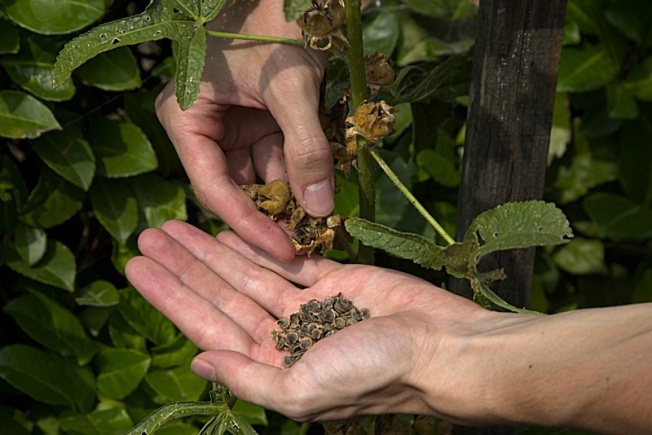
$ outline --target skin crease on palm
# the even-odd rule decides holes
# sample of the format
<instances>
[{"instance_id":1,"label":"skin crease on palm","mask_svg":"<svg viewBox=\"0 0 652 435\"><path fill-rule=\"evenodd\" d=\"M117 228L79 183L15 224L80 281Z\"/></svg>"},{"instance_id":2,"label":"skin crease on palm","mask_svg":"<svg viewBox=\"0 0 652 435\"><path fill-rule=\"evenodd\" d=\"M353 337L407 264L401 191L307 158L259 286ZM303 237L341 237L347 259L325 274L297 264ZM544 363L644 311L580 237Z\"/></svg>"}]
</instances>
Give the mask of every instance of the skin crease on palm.
<instances>
[{"instance_id":1,"label":"skin crease on palm","mask_svg":"<svg viewBox=\"0 0 652 435\"><path fill-rule=\"evenodd\" d=\"M214 238L186 224L172 221L160 228L146 230L138 240L142 255L127 263L126 276L144 297L178 326L204 352L195 358L192 368L199 376L225 384L239 397L301 421L342 419L355 415L404 412L433 415L468 424L515 422L578 427L606 433L652 433L652 371L648 369L652 342L651 304L539 316L490 312L415 277L376 267L340 264L318 257L298 256L284 231L259 211L238 185L254 183L255 172L266 182L279 178L288 180L299 203L314 216L328 215L333 209L333 158L318 121L319 91L326 55L297 47L210 38L199 100L183 113L175 101L173 84L165 89L157 101L157 112L172 141L202 203L228 223L238 233L226 232ZM372 317L317 343L290 370L280 366L283 353L276 350L271 336L275 317L287 315L311 298L324 299L340 292L356 304L370 309ZM300 32L293 23L285 23L278 1L229 1L211 29L300 39ZM313 184L328 187L313 197L312 207L305 203Z\"/></svg>"}]
</instances>

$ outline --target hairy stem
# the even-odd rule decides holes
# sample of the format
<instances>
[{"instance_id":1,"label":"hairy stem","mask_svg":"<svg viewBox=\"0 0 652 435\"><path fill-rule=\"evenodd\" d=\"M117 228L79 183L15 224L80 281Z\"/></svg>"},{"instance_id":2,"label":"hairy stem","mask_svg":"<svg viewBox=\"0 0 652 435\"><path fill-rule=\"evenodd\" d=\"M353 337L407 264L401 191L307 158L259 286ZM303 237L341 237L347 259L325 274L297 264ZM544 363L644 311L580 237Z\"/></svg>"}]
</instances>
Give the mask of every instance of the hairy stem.
<instances>
[{"instance_id":1,"label":"hairy stem","mask_svg":"<svg viewBox=\"0 0 652 435\"><path fill-rule=\"evenodd\" d=\"M258 35L251 35L234 33L214 31L215 30L206 29L206 33L211 36L216 37L229 39L250 40L293 45L300 46L304 46L304 41L300 40L290 39L279 37L268 36Z\"/></svg>"},{"instance_id":2,"label":"hairy stem","mask_svg":"<svg viewBox=\"0 0 652 435\"><path fill-rule=\"evenodd\" d=\"M350 46L346 54L349 72L352 104L352 109L354 112L367 97L367 89L364 66L364 55L362 38L361 17L360 12L361 4L360 0L345 0L347 36ZM370 221L375 221L375 189L373 176L375 164L368 151L366 144L363 140L359 140L357 150L358 181L360 217ZM374 253L373 248L361 245L358 254L358 262L365 264L374 264Z\"/></svg>"},{"instance_id":3,"label":"hairy stem","mask_svg":"<svg viewBox=\"0 0 652 435\"><path fill-rule=\"evenodd\" d=\"M428 212L418 201L401 181L378 153L377 149L369 149L369 152L381 168L394 184L408 200L420 213L427 221L444 239L450 246L455 243L454 239L450 236L438 222Z\"/></svg>"},{"instance_id":4,"label":"hairy stem","mask_svg":"<svg viewBox=\"0 0 652 435\"><path fill-rule=\"evenodd\" d=\"M126 435L139 435L144 433L149 434L153 433L161 427L172 420L183 417L200 415L209 416L214 416L219 414L226 409L226 405L207 402L174 402L163 406L151 414L140 423L129 431Z\"/></svg>"}]
</instances>

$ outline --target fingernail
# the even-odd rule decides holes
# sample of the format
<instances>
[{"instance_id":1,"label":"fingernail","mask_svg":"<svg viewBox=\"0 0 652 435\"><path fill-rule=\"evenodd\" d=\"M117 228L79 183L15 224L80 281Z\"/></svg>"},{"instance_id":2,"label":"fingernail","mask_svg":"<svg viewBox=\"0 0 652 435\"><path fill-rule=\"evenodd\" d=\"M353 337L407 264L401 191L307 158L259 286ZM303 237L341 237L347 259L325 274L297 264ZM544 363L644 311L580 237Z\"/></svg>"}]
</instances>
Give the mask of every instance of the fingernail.
<instances>
[{"instance_id":1,"label":"fingernail","mask_svg":"<svg viewBox=\"0 0 652 435\"><path fill-rule=\"evenodd\" d=\"M332 212L334 205L334 196L333 187L330 179L327 179L315 184L307 186L304 191L304 199L306 206L306 211L311 215L320 217L328 215Z\"/></svg>"},{"instance_id":2,"label":"fingernail","mask_svg":"<svg viewBox=\"0 0 652 435\"><path fill-rule=\"evenodd\" d=\"M215 376L215 368L211 365L205 361L200 359L194 359L191 364L191 368L192 372L198 376L211 381L215 381L216 377Z\"/></svg>"}]
</instances>

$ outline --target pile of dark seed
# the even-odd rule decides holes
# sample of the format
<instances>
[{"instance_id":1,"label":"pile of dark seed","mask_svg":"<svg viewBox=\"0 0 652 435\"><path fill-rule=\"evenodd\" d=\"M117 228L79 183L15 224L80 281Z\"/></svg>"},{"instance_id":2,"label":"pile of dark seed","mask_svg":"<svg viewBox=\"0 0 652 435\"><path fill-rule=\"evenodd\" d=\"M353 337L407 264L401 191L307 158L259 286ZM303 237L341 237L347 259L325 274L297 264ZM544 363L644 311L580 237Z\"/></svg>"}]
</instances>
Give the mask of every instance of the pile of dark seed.
<instances>
[{"instance_id":1,"label":"pile of dark seed","mask_svg":"<svg viewBox=\"0 0 652 435\"><path fill-rule=\"evenodd\" d=\"M278 350L288 350L291 354L284 357L282 363L289 367L296 363L307 350L316 342L346 327L368 318L370 314L368 308L356 308L351 301L343 297L339 294L321 301L313 299L300 306L300 311L292 314L288 317L282 317L276 321L282 331L274 330L272 333Z\"/></svg>"}]
</instances>

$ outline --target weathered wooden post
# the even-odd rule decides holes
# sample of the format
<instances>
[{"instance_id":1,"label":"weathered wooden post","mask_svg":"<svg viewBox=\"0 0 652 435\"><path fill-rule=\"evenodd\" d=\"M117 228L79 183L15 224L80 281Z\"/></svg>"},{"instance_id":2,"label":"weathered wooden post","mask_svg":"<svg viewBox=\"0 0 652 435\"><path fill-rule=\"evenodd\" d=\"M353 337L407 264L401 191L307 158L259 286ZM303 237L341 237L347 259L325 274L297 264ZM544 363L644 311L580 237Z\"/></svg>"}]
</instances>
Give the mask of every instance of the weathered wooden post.
<instances>
[{"instance_id":1,"label":"weathered wooden post","mask_svg":"<svg viewBox=\"0 0 652 435\"><path fill-rule=\"evenodd\" d=\"M506 202L542 198L543 191L552 114L562 38L566 0L481 0L479 5L478 32L475 45L466 142L457 218L458 227L456 237L460 240L473 218L482 212ZM535 249L502 252L484 260L481 269L487 270L502 266L509 277L504 281L495 283L491 288L511 304L522 307L528 306ZM504 434L512 432L511 428L494 427L490 428L456 428L456 434ZM461 280L454 280L450 286L454 292L470 297L471 291L467 283Z\"/></svg>"}]
</instances>

